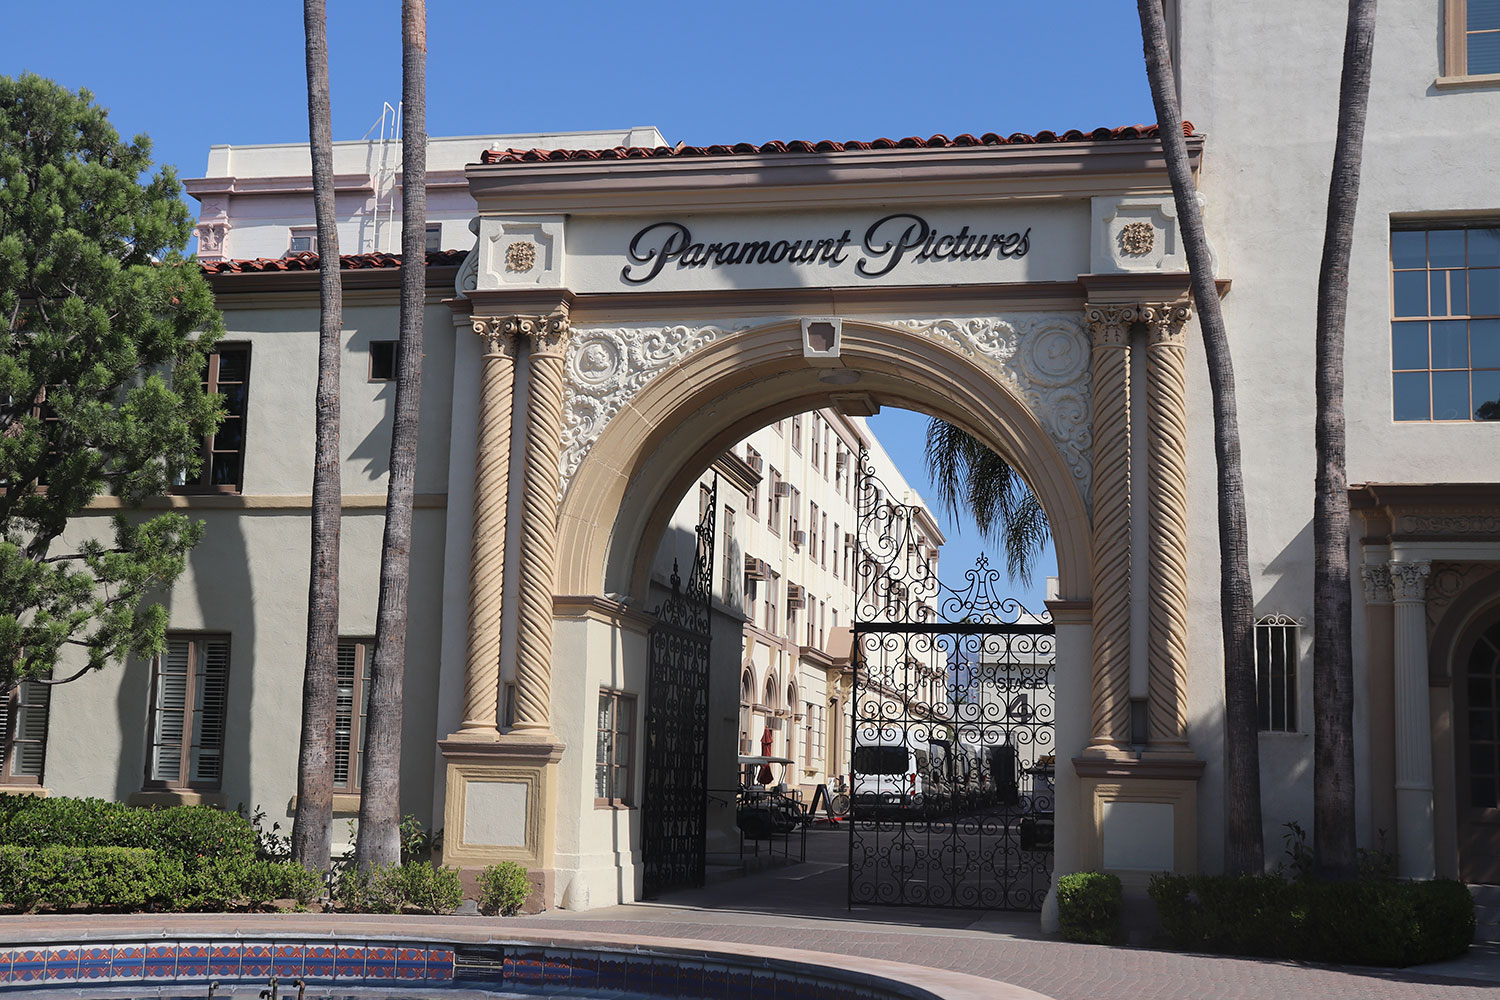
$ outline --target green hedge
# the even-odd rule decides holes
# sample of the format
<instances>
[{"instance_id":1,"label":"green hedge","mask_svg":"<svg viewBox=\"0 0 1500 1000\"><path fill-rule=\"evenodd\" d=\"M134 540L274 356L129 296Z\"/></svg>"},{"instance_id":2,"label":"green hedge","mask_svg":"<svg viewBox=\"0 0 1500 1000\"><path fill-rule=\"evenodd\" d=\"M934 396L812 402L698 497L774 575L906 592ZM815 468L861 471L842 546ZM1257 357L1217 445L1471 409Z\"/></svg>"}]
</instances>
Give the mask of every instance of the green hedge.
<instances>
[{"instance_id":1,"label":"green hedge","mask_svg":"<svg viewBox=\"0 0 1500 1000\"><path fill-rule=\"evenodd\" d=\"M1236 877L1160 875L1152 878L1149 893L1155 902L1162 929L1173 946L1186 950L1368 965L1405 966L1440 960L1464 953L1472 941L1475 925L1473 901L1466 887L1457 881L1406 882L1367 880L1352 882L1287 881L1276 875Z\"/></svg>"},{"instance_id":2,"label":"green hedge","mask_svg":"<svg viewBox=\"0 0 1500 1000\"><path fill-rule=\"evenodd\" d=\"M1110 944L1119 938L1123 896L1120 880L1115 875L1093 872L1063 875L1057 879L1057 896L1060 930L1066 940L1085 943Z\"/></svg>"},{"instance_id":3,"label":"green hedge","mask_svg":"<svg viewBox=\"0 0 1500 1000\"><path fill-rule=\"evenodd\" d=\"M66 910L81 906L91 910L131 910L153 907L172 908L187 888L187 880L181 862L147 849L118 847L28 847L0 846L0 899L22 912L35 909Z\"/></svg>"},{"instance_id":4,"label":"green hedge","mask_svg":"<svg viewBox=\"0 0 1500 1000\"><path fill-rule=\"evenodd\" d=\"M458 871L444 867L435 867L426 861L364 868L351 864L340 877L335 897L340 908L351 912L398 913L410 908L431 913L447 913L457 908L463 901L463 892Z\"/></svg>"},{"instance_id":5,"label":"green hedge","mask_svg":"<svg viewBox=\"0 0 1500 1000\"><path fill-rule=\"evenodd\" d=\"M106 800L23 796L0 796L0 845L35 847L123 847L153 850L193 867L202 859L233 857L254 859L258 844L253 826L241 815L207 806L179 806L163 808L134 807Z\"/></svg>"},{"instance_id":6,"label":"green hedge","mask_svg":"<svg viewBox=\"0 0 1500 1000\"><path fill-rule=\"evenodd\" d=\"M149 849L122 847L22 847L0 845L0 902L20 912L35 910L221 910L244 906L260 908L275 900L291 899L303 904L318 898L322 890L322 877L298 864L231 857L217 858L189 867L180 860Z\"/></svg>"}]
</instances>

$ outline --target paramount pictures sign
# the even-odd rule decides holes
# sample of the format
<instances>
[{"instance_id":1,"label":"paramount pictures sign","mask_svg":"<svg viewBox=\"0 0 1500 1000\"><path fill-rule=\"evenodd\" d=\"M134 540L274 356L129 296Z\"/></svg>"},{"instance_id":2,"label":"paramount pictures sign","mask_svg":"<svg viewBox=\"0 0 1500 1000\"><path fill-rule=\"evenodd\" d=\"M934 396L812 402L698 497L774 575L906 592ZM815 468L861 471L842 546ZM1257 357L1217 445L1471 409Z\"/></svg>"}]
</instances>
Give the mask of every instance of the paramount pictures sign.
<instances>
[{"instance_id":1,"label":"paramount pictures sign","mask_svg":"<svg viewBox=\"0 0 1500 1000\"><path fill-rule=\"evenodd\" d=\"M645 286L670 268L676 271L755 268L766 265L843 267L853 260L852 271L861 278L874 279L890 275L904 263L1004 260L1024 257L1030 249L1031 227L1021 231L997 232L964 224L957 230L937 228L920 215L898 212L873 221L857 239L852 229L792 240L757 238L720 238L710 241L696 237L686 225L669 221L655 222L637 231L627 245L628 262L619 274L628 285Z\"/></svg>"}]
</instances>

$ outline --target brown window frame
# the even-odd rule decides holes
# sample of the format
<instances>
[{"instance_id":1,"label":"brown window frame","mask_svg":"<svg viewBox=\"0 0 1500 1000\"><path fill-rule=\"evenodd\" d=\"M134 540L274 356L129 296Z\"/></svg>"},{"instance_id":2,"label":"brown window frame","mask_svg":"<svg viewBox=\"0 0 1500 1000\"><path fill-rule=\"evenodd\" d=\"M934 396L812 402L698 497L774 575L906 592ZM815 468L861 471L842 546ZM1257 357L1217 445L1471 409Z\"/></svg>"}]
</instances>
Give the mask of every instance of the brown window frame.
<instances>
[{"instance_id":1,"label":"brown window frame","mask_svg":"<svg viewBox=\"0 0 1500 1000\"><path fill-rule=\"evenodd\" d=\"M634 808L635 753L637 725L636 713L637 697L631 693L609 688L599 688L601 706L607 698L611 704L611 727L608 731L600 727L596 716L595 805L599 808ZM611 758L607 760L600 760L598 734L610 733ZM625 794L602 797L598 795L598 770L604 766L608 775L606 791ZM630 719L630 728L622 734L619 728L619 720L623 717ZM625 764L619 764L620 742L623 738L625 749Z\"/></svg>"},{"instance_id":2,"label":"brown window frame","mask_svg":"<svg viewBox=\"0 0 1500 1000\"><path fill-rule=\"evenodd\" d=\"M8 693L0 696L5 705L4 723L0 727L0 788L28 788L43 785L45 776L47 747L50 735L50 686L35 680L27 680L19 683ZM43 735L40 740L24 739L17 736L18 709L36 707L33 703L21 704L29 692L42 694ZM13 772L18 759L18 749L21 744L34 744L40 742L42 749L42 763L37 775L18 775Z\"/></svg>"},{"instance_id":3,"label":"brown window frame","mask_svg":"<svg viewBox=\"0 0 1500 1000\"><path fill-rule=\"evenodd\" d=\"M229 673L233 663L231 637L228 633L169 633L166 642L182 641L190 644L179 756L178 777L174 779L154 778L156 753L159 735L158 726L162 659L170 654L170 649L154 657L152 662L147 725L147 746L144 788L148 790L218 791L222 785L230 700L228 693ZM222 641L227 649L224 682L225 692L222 713L222 729L219 735L219 760L218 777L211 781L193 780L192 771L197 691L202 674L201 667L203 645L211 641Z\"/></svg>"},{"instance_id":4,"label":"brown window frame","mask_svg":"<svg viewBox=\"0 0 1500 1000\"><path fill-rule=\"evenodd\" d=\"M234 452L215 450L217 433L205 435L200 444L201 465L196 481L173 486L169 491L174 494L242 494L245 474L245 458L248 452L249 385L251 380L252 352L250 343L220 344L207 360L208 365L204 379L204 392L217 395L221 383L219 376L221 357L227 353L242 353L244 357L244 374L242 380L230 384L245 386L243 412L225 419L238 419L242 426L241 442L238 451L239 459L238 474L234 483L212 484L213 468L213 455L218 454L230 454Z\"/></svg>"},{"instance_id":5,"label":"brown window frame","mask_svg":"<svg viewBox=\"0 0 1500 1000\"><path fill-rule=\"evenodd\" d=\"M340 712L336 703L335 712L334 790L339 793L362 794L362 766L365 749L364 742L368 712L369 669L374 653L374 638L354 638L342 637L337 644L340 655L345 647L354 647L354 675L349 726L349 744L343 752L348 756L345 781L340 783L336 776L339 752L337 744L337 729Z\"/></svg>"}]
</instances>

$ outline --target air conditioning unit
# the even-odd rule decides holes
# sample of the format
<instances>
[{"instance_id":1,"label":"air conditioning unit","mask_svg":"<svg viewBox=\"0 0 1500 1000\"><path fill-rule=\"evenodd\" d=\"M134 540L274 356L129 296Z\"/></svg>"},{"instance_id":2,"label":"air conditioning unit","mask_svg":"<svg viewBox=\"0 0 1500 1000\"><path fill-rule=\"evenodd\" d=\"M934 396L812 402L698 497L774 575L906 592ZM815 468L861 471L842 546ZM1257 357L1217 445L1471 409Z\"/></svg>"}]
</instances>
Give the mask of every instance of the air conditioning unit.
<instances>
[{"instance_id":1,"label":"air conditioning unit","mask_svg":"<svg viewBox=\"0 0 1500 1000\"><path fill-rule=\"evenodd\" d=\"M857 542L854 534L847 531L844 535L844 546L847 548L853 548Z\"/></svg>"},{"instance_id":2,"label":"air conditioning unit","mask_svg":"<svg viewBox=\"0 0 1500 1000\"><path fill-rule=\"evenodd\" d=\"M747 464L758 474L763 473L764 463L763 457L757 453L751 453L746 458Z\"/></svg>"},{"instance_id":3,"label":"air conditioning unit","mask_svg":"<svg viewBox=\"0 0 1500 1000\"><path fill-rule=\"evenodd\" d=\"M791 541L794 546L800 547L806 544L806 530L796 530L791 533Z\"/></svg>"},{"instance_id":4,"label":"air conditioning unit","mask_svg":"<svg viewBox=\"0 0 1500 1000\"><path fill-rule=\"evenodd\" d=\"M800 608L804 608L806 604L806 591L805 587L795 584L788 584L787 593L787 605L789 609Z\"/></svg>"},{"instance_id":5,"label":"air conditioning unit","mask_svg":"<svg viewBox=\"0 0 1500 1000\"><path fill-rule=\"evenodd\" d=\"M748 579L763 581L770 578L770 567L768 561L745 555L745 573Z\"/></svg>"},{"instance_id":6,"label":"air conditioning unit","mask_svg":"<svg viewBox=\"0 0 1500 1000\"><path fill-rule=\"evenodd\" d=\"M849 452L841 451L836 455L836 467L840 469L844 468L847 464L850 454Z\"/></svg>"},{"instance_id":7,"label":"air conditioning unit","mask_svg":"<svg viewBox=\"0 0 1500 1000\"><path fill-rule=\"evenodd\" d=\"M775 484L774 491L774 496L779 497L789 497L792 493L793 489L788 482L783 481Z\"/></svg>"}]
</instances>

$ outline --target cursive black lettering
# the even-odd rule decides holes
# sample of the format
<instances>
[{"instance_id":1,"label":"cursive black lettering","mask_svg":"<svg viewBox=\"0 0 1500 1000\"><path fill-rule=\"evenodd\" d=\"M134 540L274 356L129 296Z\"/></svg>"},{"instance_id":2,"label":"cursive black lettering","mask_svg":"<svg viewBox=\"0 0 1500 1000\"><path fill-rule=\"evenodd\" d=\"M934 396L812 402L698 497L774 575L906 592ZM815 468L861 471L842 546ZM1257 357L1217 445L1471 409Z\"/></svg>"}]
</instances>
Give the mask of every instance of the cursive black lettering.
<instances>
[{"instance_id":1,"label":"cursive black lettering","mask_svg":"<svg viewBox=\"0 0 1500 1000\"><path fill-rule=\"evenodd\" d=\"M685 225L669 222L661 222L643 228L632 238L628 251L631 260L640 265L650 265L650 269L644 276L632 277L630 265L626 265L621 272L622 279L632 284L644 284L656 278L668 262L678 257L691 241L691 234ZM666 234L659 244L644 242L646 237L657 230L664 230Z\"/></svg>"},{"instance_id":2,"label":"cursive black lettering","mask_svg":"<svg viewBox=\"0 0 1500 1000\"><path fill-rule=\"evenodd\" d=\"M923 245L932 231L927 222L919 216L903 213L896 213L885 217L872 224L866 232L863 242L864 249L868 257L863 257L856 263L856 271L863 277L878 277L886 274L896 267L907 252ZM894 220L896 229L904 221L906 226L895 239L886 237L880 245L876 243L884 226ZM885 257L884 266L877 270L868 266L874 259Z\"/></svg>"}]
</instances>

